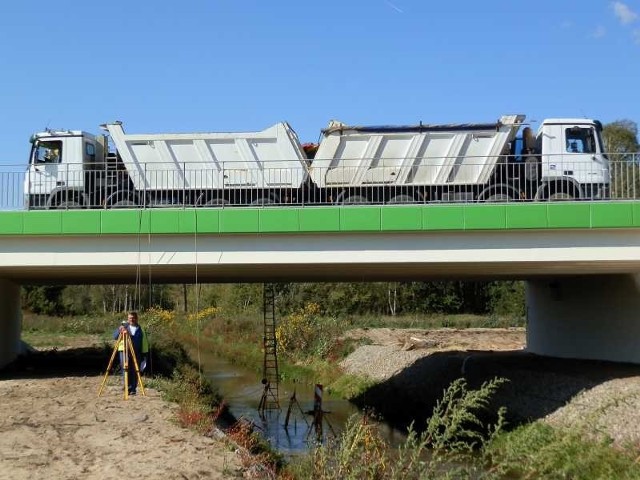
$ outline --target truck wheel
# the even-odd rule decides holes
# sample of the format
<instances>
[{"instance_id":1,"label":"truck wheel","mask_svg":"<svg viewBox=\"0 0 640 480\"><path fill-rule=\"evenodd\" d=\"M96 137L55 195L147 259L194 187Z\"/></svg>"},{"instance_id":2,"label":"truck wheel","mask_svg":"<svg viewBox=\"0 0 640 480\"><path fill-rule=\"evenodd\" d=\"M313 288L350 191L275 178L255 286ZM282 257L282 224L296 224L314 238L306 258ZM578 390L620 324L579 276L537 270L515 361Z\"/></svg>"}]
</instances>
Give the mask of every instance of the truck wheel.
<instances>
[{"instance_id":1,"label":"truck wheel","mask_svg":"<svg viewBox=\"0 0 640 480\"><path fill-rule=\"evenodd\" d=\"M415 201L411 196L402 194L403 195L397 195L393 197L389 200L388 204L401 204L414 203Z\"/></svg>"},{"instance_id":2,"label":"truck wheel","mask_svg":"<svg viewBox=\"0 0 640 480\"><path fill-rule=\"evenodd\" d=\"M216 198L214 199L209 200L203 205L206 207L222 207L226 205L230 202L224 199Z\"/></svg>"},{"instance_id":3,"label":"truck wheel","mask_svg":"<svg viewBox=\"0 0 640 480\"><path fill-rule=\"evenodd\" d=\"M571 194L566 192L557 192L551 195L550 194L549 200L552 201L564 201L573 200L574 198L575 197Z\"/></svg>"},{"instance_id":4,"label":"truck wheel","mask_svg":"<svg viewBox=\"0 0 640 480\"><path fill-rule=\"evenodd\" d=\"M273 204L275 203L272 198L268 197L261 197L251 202L251 205L257 206L260 205L266 205Z\"/></svg>"},{"instance_id":5,"label":"truck wheel","mask_svg":"<svg viewBox=\"0 0 640 480\"><path fill-rule=\"evenodd\" d=\"M76 209L81 208L81 206L78 202L72 201L65 201L61 202L55 206L55 209L64 209L62 210L71 209Z\"/></svg>"},{"instance_id":6,"label":"truck wheel","mask_svg":"<svg viewBox=\"0 0 640 480\"><path fill-rule=\"evenodd\" d=\"M338 201L339 204L365 204L369 203L367 199L364 197L360 195L350 195L352 196L347 196L343 198Z\"/></svg>"},{"instance_id":7,"label":"truck wheel","mask_svg":"<svg viewBox=\"0 0 640 480\"><path fill-rule=\"evenodd\" d=\"M130 200L126 199L124 200L120 200L111 205L111 208L115 209L120 208L131 208L136 206L135 203Z\"/></svg>"},{"instance_id":8,"label":"truck wheel","mask_svg":"<svg viewBox=\"0 0 640 480\"><path fill-rule=\"evenodd\" d=\"M490 195L485 201L489 203L496 203L509 202L513 200L511 196L505 193L498 193Z\"/></svg>"}]
</instances>

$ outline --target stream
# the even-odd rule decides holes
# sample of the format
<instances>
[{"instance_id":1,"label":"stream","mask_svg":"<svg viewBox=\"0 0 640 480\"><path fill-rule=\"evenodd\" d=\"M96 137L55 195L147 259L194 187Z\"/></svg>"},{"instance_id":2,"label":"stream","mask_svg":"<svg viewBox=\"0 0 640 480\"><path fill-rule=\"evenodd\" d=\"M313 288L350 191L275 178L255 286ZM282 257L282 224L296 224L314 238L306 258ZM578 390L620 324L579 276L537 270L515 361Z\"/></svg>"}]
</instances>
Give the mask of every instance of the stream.
<instances>
[{"instance_id":1,"label":"stream","mask_svg":"<svg viewBox=\"0 0 640 480\"><path fill-rule=\"evenodd\" d=\"M312 415L302 413L313 410L314 398L313 386L285 381L281 381L278 390L281 410L266 410L264 419L259 416L258 407L263 390L259 374L234 364L213 354L201 352L201 362L204 375L211 380L229 406L231 413L238 419L243 418L251 422L270 443L272 447L286 455L293 455L307 451L315 442L316 436L312 427ZM339 435L350 416L360 410L347 400L331 396L324 391L323 400L323 411L328 412L324 415L323 430L323 439L331 438L334 434ZM387 443L395 446L404 440L405 434L384 423L378 423L380 430ZM291 397L295 390L297 402L292 405L289 427L285 429L284 424Z\"/></svg>"}]
</instances>

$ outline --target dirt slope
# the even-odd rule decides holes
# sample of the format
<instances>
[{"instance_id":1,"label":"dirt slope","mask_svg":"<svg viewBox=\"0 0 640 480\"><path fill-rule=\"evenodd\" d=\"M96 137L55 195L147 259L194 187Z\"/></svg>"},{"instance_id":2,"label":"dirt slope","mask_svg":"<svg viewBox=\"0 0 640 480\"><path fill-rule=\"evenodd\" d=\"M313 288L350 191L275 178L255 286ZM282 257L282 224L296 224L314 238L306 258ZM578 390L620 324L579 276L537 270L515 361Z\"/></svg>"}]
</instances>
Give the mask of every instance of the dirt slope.
<instances>
[{"instance_id":1,"label":"dirt slope","mask_svg":"<svg viewBox=\"0 0 640 480\"><path fill-rule=\"evenodd\" d=\"M438 352L465 351L510 351L523 350L525 343L524 329L518 328L502 328L490 329L482 328L454 329L446 328L434 330L412 329L374 328L370 329L355 329L348 332L344 337L354 339L366 339L372 344L361 346L341 363L347 372L367 376L378 381L385 380L405 369L419 359Z\"/></svg>"},{"instance_id":2,"label":"dirt slope","mask_svg":"<svg viewBox=\"0 0 640 480\"><path fill-rule=\"evenodd\" d=\"M444 388L456 378L465 377L472 387L498 376L509 380L496 395L494 407L506 406L511 424L541 419L557 426L582 429L588 434L607 437L618 445L629 444L640 445L640 365L623 364L610 362L543 357L527 353L524 349L525 333L523 329L465 329L413 330L383 328L351 331L347 336L351 338L366 339L370 344L359 347L341 363L348 373L371 377L379 383L355 400L358 404L372 407L391 421L406 425L415 420L417 425L429 416L434 403L441 397Z\"/></svg>"}]
</instances>

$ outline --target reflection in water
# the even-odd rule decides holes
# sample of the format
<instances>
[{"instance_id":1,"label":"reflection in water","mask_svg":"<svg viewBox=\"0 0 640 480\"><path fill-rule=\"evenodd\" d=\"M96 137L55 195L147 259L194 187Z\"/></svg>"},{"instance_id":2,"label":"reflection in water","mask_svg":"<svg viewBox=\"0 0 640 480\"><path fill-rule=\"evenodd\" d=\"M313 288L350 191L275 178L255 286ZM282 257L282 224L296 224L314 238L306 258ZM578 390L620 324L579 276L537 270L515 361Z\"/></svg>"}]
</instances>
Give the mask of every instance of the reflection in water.
<instances>
[{"instance_id":1,"label":"reflection in water","mask_svg":"<svg viewBox=\"0 0 640 480\"><path fill-rule=\"evenodd\" d=\"M257 411L263 388L258 373L249 371L209 353L201 353L203 373L210 379L219 391L230 408L232 414L237 418L243 418L253 423L270 442L272 446L281 452L289 455L305 451L317 440L311 427L313 416L307 413L313 410L313 387L284 381L279 384L279 398L281 410L265 411L265 418L261 418ZM323 426L324 439L332 436L332 429L339 435L349 417L358 411L356 406L345 400L331 397L325 391L323 401L323 410L327 412ZM396 444L404 439L404 435L385 425L381 425L382 433L391 444ZM287 409L294 391L298 403L292 405L288 429L284 428Z\"/></svg>"}]
</instances>

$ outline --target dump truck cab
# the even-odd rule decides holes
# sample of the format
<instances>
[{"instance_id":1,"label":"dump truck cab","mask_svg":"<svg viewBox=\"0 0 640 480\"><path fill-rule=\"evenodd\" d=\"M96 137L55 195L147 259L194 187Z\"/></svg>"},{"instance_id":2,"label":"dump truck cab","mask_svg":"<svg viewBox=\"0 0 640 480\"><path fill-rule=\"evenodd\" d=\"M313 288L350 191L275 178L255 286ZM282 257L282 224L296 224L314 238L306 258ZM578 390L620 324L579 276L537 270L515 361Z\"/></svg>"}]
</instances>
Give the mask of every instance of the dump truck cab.
<instances>
[{"instance_id":1,"label":"dump truck cab","mask_svg":"<svg viewBox=\"0 0 640 480\"><path fill-rule=\"evenodd\" d=\"M100 172L104 164L104 141L88 132L69 130L47 130L33 135L30 140L32 145L27 173L25 177L24 187L26 207L31 209L48 208L76 208L86 204L86 200L89 184L93 183L86 173L91 172ZM96 173L90 174L96 178Z\"/></svg>"},{"instance_id":2,"label":"dump truck cab","mask_svg":"<svg viewBox=\"0 0 640 480\"><path fill-rule=\"evenodd\" d=\"M602 138L602 124L597 120L573 118L554 118L544 120L537 133L534 150L540 155L539 168L531 177L535 177L539 184L534 199L566 200L583 198L600 199L607 197L610 178L609 162L604 150L604 144Z\"/></svg>"}]
</instances>

